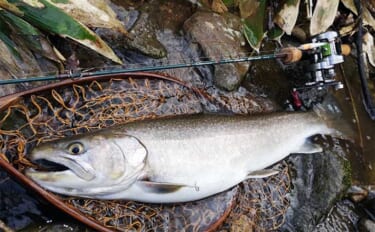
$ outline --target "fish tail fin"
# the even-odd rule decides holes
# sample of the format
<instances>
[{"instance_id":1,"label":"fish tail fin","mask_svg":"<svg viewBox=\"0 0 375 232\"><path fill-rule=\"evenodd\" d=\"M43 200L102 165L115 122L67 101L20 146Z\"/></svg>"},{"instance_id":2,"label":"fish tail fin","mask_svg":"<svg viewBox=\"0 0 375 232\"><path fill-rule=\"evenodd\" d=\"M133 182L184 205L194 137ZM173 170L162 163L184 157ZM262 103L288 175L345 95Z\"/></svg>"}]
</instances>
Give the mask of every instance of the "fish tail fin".
<instances>
[{"instance_id":1,"label":"fish tail fin","mask_svg":"<svg viewBox=\"0 0 375 232\"><path fill-rule=\"evenodd\" d=\"M313 111L317 114L319 118L321 118L332 131L332 136L344 139L355 140L356 136L356 129L355 125L352 121L347 118L345 118L343 112L335 98L335 97L330 94L328 94L325 98L323 102L317 104L313 107Z\"/></svg>"}]
</instances>

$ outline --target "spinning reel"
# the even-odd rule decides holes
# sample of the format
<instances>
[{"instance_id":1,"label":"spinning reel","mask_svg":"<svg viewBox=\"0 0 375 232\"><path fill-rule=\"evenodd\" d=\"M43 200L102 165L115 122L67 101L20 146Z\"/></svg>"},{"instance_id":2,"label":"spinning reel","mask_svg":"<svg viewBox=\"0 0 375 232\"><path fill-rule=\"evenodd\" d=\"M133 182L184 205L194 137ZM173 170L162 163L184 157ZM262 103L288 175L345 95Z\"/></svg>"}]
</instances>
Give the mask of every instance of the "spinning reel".
<instances>
[{"instance_id":1,"label":"spinning reel","mask_svg":"<svg viewBox=\"0 0 375 232\"><path fill-rule=\"evenodd\" d=\"M336 79L335 65L339 64L344 62L344 55L348 55L350 53L350 49L349 45L342 44L337 32L329 31L318 35L313 38L311 43L301 45L298 48L302 53L301 61L305 75L303 78L303 84L293 89L292 94L294 108L298 109L302 107L310 108L314 103L321 102L329 87L333 87L336 91L344 87L342 83Z\"/></svg>"}]
</instances>

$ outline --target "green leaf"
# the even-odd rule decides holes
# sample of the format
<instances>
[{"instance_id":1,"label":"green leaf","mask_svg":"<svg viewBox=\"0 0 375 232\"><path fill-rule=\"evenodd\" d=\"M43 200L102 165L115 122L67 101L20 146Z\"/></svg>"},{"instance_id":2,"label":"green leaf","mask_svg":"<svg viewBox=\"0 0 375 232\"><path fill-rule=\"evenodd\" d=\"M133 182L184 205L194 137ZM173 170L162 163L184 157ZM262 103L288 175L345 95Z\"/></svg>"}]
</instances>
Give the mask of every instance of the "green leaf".
<instances>
[{"instance_id":1,"label":"green leaf","mask_svg":"<svg viewBox=\"0 0 375 232\"><path fill-rule=\"evenodd\" d=\"M315 7L311 20L310 27L310 33L312 36L327 31L327 30L332 24L335 18L340 0L318 0Z\"/></svg>"},{"instance_id":2,"label":"green leaf","mask_svg":"<svg viewBox=\"0 0 375 232\"><path fill-rule=\"evenodd\" d=\"M281 43L281 38L284 34L284 31L280 28L276 26L276 27L273 28L267 32L267 37L272 40L277 41L280 45Z\"/></svg>"},{"instance_id":3,"label":"green leaf","mask_svg":"<svg viewBox=\"0 0 375 232\"><path fill-rule=\"evenodd\" d=\"M280 5L282 6L281 8L276 15L274 19L274 21L286 34L290 35L297 21L299 10L300 0L283 0Z\"/></svg>"},{"instance_id":4,"label":"green leaf","mask_svg":"<svg viewBox=\"0 0 375 232\"><path fill-rule=\"evenodd\" d=\"M84 25L80 23L52 4L45 0L30 0L26 1L18 0L0 0L0 6L9 11L21 17L32 25L50 33L54 33L60 35L60 36L69 38L85 46L118 63L122 63L120 59L116 56L110 47L99 37Z\"/></svg>"},{"instance_id":5,"label":"green leaf","mask_svg":"<svg viewBox=\"0 0 375 232\"><path fill-rule=\"evenodd\" d=\"M3 43L3 45L7 47L8 51L9 54L18 59L21 59L20 55L17 49L15 44L11 38L8 36L12 33L11 32L8 26L5 22L5 21L0 18L0 39ZM0 10L0 12L3 12L3 10Z\"/></svg>"},{"instance_id":6,"label":"green leaf","mask_svg":"<svg viewBox=\"0 0 375 232\"><path fill-rule=\"evenodd\" d=\"M241 16L247 17L243 19L243 25L244 35L250 45L254 50L258 52L262 41L265 35L264 22L265 16L265 12L266 4L267 0L242 0L242 8L240 2L240 8ZM247 13L251 10L251 14Z\"/></svg>"},{"instance_id":7,"label":"green leaf","mask_svg":"<svg viewBox=\"0 0 375 232\"><path fill-rule=\"evenodd\" d=\"M4 10L0 10L0 20L1 20L8 25L12 32L8 31L9 35L11 33L16 37L23 41L23 44L33 51L45 57L58 63L65 60L63 56L54 48L52 46L49 42L39 30L24 20Z\"/></svg>"}]
</instances>

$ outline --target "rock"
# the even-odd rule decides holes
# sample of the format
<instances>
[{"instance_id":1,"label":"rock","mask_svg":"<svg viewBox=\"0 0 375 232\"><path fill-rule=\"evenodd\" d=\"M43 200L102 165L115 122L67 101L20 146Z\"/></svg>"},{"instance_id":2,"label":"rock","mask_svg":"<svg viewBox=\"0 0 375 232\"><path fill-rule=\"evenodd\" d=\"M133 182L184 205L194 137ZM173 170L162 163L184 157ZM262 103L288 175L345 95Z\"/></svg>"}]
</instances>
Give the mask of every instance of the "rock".
<instances>
[{"instance_id":1,"label":"rock","mask_svg":"<svg viewBox=\"0 0 375 232\"><path fill-rule=\"evenodd\" d=\"M241 46L241 38L242 36L238 28L232 28L233 24L228 24L226 18L218 14L211 12L198 11L190 18L185 22L183 27L185 32L190 39L192 43L198 43L207 59L215 59L219 60L221 59L238 57L239 55L247 53L246 49ZM214 84L220 88L230 91L234 90L239 86L249 67L249 63L238 63L236 64L230 64L216 65L214 68ZM231 21L236 16L231 15Z\"/></svg>"},{"instance_id":2,"label":"rock","mask_svg":"<svg viewBox=\"0 0 375 232\"><path fill-rule=\"evenodd\" d=\"M344 200L339 202L331 209L329 213L316 227L313 231L316 232L321 232L342 231L356 231L356 227L360 217L355 206L350 200Z\"/></svg>"},{"instance_id":3,"label":"rock","mask_svg":"<svg viewBox=\"0 0 375 232\"><path fill-rule=\"evenodd\" d=\"M344 150L339 146L337 146L340 141L337 139L328 139L319 138L324 146L325 151L322 153L298 155L291 155L287 160L295 170L291 174L293 187L290 197L290 207L287 212L287 219L289 226L293 227L296 231L313 231L318 223L320 218L324 217L338 200L341 199L351 184L351 170L349 161L344 158L346 154Z\"/></svg>"},{"instance_id":4,"label":"rock","mask_svg":"<svg viewBox=\"0 0 375 232\"><path fill-rule=\"evenodd\" d=\"M152 58L162 58L166 56L166 50L162 43L157 39L156 32L158 28L155 23L151 18L147 8L143 9L136 10L132 8L128 10L121 6L111 4L112 9L116 12L120 19L126 27L130 34L131 38L126 37L121 33L114 30L109 29L105 28L99 28L94 31L114 48L122 53L124 49L125 50L134 50Z\"/></svg>"},{"instance_id":5,"label":"rock","mask_svg":"<svg viewBox=\"0 0 375 232\"><path fill-rule=\"evenodd\" d=\"M134 49L140 52L145 55L155 58L162 58L166 56L166 50L162 43L157 39L155 32L155 27L151 20L148 19L148 13L141 13L138 19L135 24L131 29L130 32L134 37L133 39L126 39L127 45L130 49Z\"/></svg>"},{"instance_id":6,"label":"rock","mask_svg":"<svg viewBox=\"0 0 375 232\"><path fill-rule=\"evenodd\" d=\"M39 206L40 203L23 187L9 177L6 172L0 170L0 220L4 222L9 227L15 230L21 229L29 225L34 222L34 218L40 217L42 213Z\"/></svg>"},{"instance_id":7,"label":"rock","mask_svg":"<svg viewBox=\"0 0 375 232\"><path fill-rule=\"evenodd\" d=\"M359 231L364 232L374 232L375 230L375 222L369 219L363 219L359 222L358 229Z\"/></svg>"}]
</instances>

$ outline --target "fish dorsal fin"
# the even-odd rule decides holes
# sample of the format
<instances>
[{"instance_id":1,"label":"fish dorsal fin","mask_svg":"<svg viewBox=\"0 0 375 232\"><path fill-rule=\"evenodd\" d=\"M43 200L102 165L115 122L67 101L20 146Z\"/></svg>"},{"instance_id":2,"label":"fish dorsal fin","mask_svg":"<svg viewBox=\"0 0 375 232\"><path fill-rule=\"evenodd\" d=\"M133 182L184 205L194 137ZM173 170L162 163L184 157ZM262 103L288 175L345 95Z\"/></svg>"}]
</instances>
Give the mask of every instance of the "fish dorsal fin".
<instances>
[{"instance_id":1,"label":"fish dorsal fin","mask_svg":"<svg viewBox=\"0 0 375 232\"><path fill-rule=\"evenodd\" d=\"M137 184L143 189L148 192L157 193L171 193L175 192L184 187L195 188L197 192L198 190L199 192L199 187L195 186L191 186L183 184L170 183L164 182L156 182L144 180L140 181L137 181Z\"/></svg>"},{"instance_id":2,"label":"fish dorsal fin","mask_svg":"<svg viewBox=\"0 0 375 232\"><path fill-rule=\"evenodd\" d=\"M304 144L295 152L293 153L300 154L309 154L323 152L323 148L320 145L312 143L311 141L307 140L306 140Z\"/></svg>"},{"instance_id":3,"label":"fish dorsal fin","mask_svg":"<svg viewBox=\"0 0 375 232\"><path fill-rule=\"evenodd\" d=\"M268 169L261 169L263 170L259 170L253 171L249 173L248 172L247 178L263 178L271 176L279 173L279 171L278 170Z\"/></svg>"}]
</instances>

